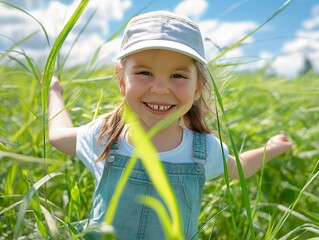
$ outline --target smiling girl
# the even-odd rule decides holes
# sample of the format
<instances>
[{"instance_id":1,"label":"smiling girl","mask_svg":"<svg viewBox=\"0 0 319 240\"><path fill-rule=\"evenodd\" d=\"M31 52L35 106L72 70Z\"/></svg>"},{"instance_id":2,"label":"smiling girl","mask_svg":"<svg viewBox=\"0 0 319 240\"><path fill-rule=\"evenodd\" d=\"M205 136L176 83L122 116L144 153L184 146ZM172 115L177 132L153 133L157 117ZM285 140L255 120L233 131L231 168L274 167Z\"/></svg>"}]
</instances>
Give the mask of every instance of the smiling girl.
<instances>
[{"instance_id":1,"label":"smiling girl","mask_svg":"<svg viewBox=\"0 0 319 240\"><path fill-rule=\"evenodd\" d=\"M223 173L223 152L227 162L228 175L234 178L239 178L235 158L229 155L227 146L213 135L205 118L206 113L211 111L207 99L203 96L209 96L209 81L201 33L197 25L189 19L166 12L161 11L143 14L130 20L124 33L116 72L123 101L115 111L78 128L74 128L66 109L59 113L64 107L62 88L57 78L52 78L49 100L49 138L51 144L64 153L77 156L91 172L97 181L93 197L94 201L88 225L94 225L102 222L117 183L135 149L132 140L130 126L124 123L121 113L125 104L135 113L141 126L148 131L160 121L178 111L180 117L156 134L151 140L157 151L176 198L181 216L183 231L185 239L196 238L202 193L205 182ZM120 199L113 223L116 239L165 239L164 232L155 212L137 200L140 195L148 195L159 199L159 197L142 164L138 161ZM275 135L266 143L266 156L264 160L264 147L245 152L240 155L241 164L246 178L250 177L261 168L263 161L267 162L291 148L291 142L283 135Z\"/></svg>"}]
</instances>

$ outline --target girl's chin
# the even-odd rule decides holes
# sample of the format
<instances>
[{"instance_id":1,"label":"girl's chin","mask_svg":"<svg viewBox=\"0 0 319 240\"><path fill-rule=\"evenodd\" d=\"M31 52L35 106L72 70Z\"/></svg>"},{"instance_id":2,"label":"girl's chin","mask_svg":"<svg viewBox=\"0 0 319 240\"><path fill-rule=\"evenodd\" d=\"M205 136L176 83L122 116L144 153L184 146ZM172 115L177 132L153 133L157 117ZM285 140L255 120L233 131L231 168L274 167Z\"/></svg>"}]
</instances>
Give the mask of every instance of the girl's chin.
<instances>
[{"instance_id":1,"label":"girl's chin","mask_svg":"<svg viewBox=\"0 0 319 240\"><path fill-rule=\"evenodd\" d=\"M148 131L154 127L160 122L164 119L164 118L156 120L154 119L155 120L150 120L146 121L140 118L140 123L142 127L143 127L145 131ZM172 123L170 123L169 127L170 127L174 125L179 126L179 121L177 120ZM168 127L164 128L167 129Z\"/></svg>"}]
</instances>

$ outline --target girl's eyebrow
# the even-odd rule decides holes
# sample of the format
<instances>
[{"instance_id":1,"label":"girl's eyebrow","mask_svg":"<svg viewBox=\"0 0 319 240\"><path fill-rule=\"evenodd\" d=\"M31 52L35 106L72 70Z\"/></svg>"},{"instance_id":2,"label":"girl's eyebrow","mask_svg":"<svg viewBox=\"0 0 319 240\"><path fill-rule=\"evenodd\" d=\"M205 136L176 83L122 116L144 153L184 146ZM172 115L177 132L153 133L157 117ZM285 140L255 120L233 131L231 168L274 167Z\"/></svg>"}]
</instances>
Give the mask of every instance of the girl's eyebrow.
<instances>
[{"instance_id":1,"label":"girl's eyebrow","mask_svg":"<svg viewBox=\"0 0 319 240\"><path fill-rule=\"evenodd\" d=\"M189 73L191 72L191 69L188 67L179 67L172 70L175 71L179 71Z\"/></svg>"},{"instance_id":2,"label":"girl's eyebrow","mask_svg":"<svg viewBox=\"0 0 319 240\"><path fill-rule=\"evenodd\" d=\"M151 68L146 65L138 64L132 66L133 69L146 68Z\"/></svg>"},{"instance_id":3,"label":"girl's eyebrow","mask_svg":"<svg viewBox=\"0 0 319 240\"><path fill-rule=\"evenodd\" d=\"M191 71L190 67L182 66L184 67L177 67L171 70L174 72L174 71L183 72L190 73ZM145 64L135 64L137 65L133 65L132 68L133 69L149 68L152 68L150 67Z\"/></svg>"}]
</instances>

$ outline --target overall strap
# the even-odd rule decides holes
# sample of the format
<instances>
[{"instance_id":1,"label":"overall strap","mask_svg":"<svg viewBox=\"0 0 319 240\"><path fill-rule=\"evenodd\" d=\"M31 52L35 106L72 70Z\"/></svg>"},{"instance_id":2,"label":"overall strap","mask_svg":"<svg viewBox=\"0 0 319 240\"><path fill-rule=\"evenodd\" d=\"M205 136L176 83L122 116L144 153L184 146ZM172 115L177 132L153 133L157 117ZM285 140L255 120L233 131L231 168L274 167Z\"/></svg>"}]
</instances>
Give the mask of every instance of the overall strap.
<instances>
[{"instance_id":1,"label":"overall strap","mask_svg":"<svg viewBox=\"0 0 319 240\"><path fill-rule=\"evenodd\" d=\"M203 165L206 164L207 160L206 143L206 135L203 133L199 133L201 132L194 131L193 134L193 160L196 164L195 169L200 172L203 171L204 171L204 169Z\"/></svg>"},{"instance_id":2,"label":"overall strap","mask_svg":"<svg viewBox=\"0 0 319 240\"><path fill-rule=\"evenodd\" d=\"M107 162L110 162L111 163L115 161L115 155L117 152L119 148L118 142L117 141L112 144L114 145L112 145L107 157Z\"/></svg>"}]
</instances>

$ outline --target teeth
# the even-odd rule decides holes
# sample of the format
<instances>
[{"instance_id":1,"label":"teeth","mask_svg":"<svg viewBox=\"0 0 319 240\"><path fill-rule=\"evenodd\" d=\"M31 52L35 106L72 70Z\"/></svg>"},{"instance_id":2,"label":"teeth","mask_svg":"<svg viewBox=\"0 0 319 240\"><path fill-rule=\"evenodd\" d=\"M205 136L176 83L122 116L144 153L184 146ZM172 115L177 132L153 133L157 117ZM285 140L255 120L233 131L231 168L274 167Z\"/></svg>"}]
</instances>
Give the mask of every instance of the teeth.
<instances>
[{"instance_id":1,"label":"teeth","mask_svg":"<svg viewBox=\"0 0 319 240\"><path fill-rule=\"evenodd\" d=\"M155 110L164 111L165 111L171 108L171 106L163 105L149 104L150 103L146 104L151 108Z\"/></svg>"}]
</instances>

